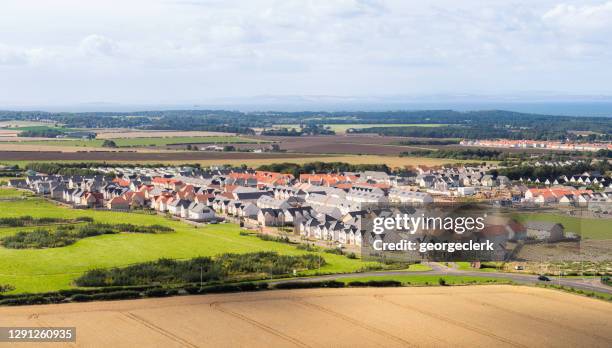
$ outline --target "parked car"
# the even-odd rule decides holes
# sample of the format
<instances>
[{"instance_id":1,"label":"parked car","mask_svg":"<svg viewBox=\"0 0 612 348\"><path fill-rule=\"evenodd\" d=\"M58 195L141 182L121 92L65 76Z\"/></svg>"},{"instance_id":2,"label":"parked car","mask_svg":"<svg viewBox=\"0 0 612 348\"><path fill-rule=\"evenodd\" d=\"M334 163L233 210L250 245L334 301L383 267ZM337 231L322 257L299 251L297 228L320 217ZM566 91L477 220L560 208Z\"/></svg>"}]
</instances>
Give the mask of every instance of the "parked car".
<instances>
[{"instance_id":1,"label":"parked car","mask_svg":"<svg viewBox=\"0 0 612 348\"><path fill-rule=\"evenodd\" d=\"M549 281L551 280L547 277L543 275L539 275L541 276L538 276L538 280L541 281Z\"/></svg>"}]
</instances>

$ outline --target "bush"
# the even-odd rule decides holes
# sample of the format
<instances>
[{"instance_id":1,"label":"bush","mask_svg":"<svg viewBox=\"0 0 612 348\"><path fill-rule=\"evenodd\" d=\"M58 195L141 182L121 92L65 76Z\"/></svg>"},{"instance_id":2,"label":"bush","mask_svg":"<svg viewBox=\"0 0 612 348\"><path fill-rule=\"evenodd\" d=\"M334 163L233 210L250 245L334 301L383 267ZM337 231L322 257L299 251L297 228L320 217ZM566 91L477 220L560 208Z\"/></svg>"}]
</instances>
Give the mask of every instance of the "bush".
<instances>
[{"instance_id":1,"label":"bush","mask_svg":"<svg viewBox=\"0 0 612 348\"><path fill-rule=\"evenodd\" d=\"M58 226L55 231L39 228L30 232L21 231L13 235L2 238L2 242L5 247L15 249L36 248L34 249L61 247L70 245L81 239L89 237L107 234L115 234L124 232L133 233L164 233L174 231L170 227L158 225L144 226L128 224L115 224L89 223L83 226L65 225ZM44 218L55 222L57 219ZM90 221L86 217L83 221ZM44 221L39 219L38 222Z\"/></svg>"},{"instance_id":2,"label":"bush","mask_svg":"<svg viewBox=\"0 0 612 348\"><path fill-rule=\"evenodd\" d=\"M343 249L337 248L327 248L329 249L325 249L324 252L332 254L341 255L343 255L344 254L342 250Z\"/></svg>"},{"instance_id":3,"label":"bush","mask_svg":"<svg viewBox=\"0 0 612 348\"><path fill-rule=\"evenodd\" d=\"M439 278L438 280L438 284L441 286L446 286L447 284L445 279L443 278Z\"/></svg>"},{"instance_id":4,"label":"bush","mask_svg":"<svg viewBox=\"0 0 612 348\"><path fill-rule=\"evenodd\" d=\"M345 256L350 259L357 259L357 255L353 252L350 253Z\"/></svg>"},{"instance_id":5,"label":"bush","mask_svg":"<svg viewBox=\"0 0 612 348\"><path fill-rule=\"evenodd\" d=\"M92 301L92 297L91 295L81 294L76 294L71 297L71 299L72 301L77 302L83 302Z\"/></svg>"},{"instance_id":6,"label":"bush","mask_svg":"<svg viewBox=\"0 0 612 348\"><path fill-rule=\"evenodd\" d=\"M319 250L319 248L314 245L310 244L298 244L296 247L297 249L311 252L315 252Z\"/></svg>"},{"instance_id":7,"label":"bush","mask_svg":"<svg viewBox=\"0 0 612 348\"><path fill-rule=\"evenodd\" d=\"M121 290L123 291L118 291L106 293L102 293L96 294L91 295L92 300L107 300L130 299L141 298L139 291L127 290Z\"/></svg>"},{"instance_id":8,"label":"bush","mask_svg":"<svg viewBox=\"0 0 612 348\"><path fill-rule=\"evenodd\" d=\"M145 297L164 297L173 296L178 294L178 290L174 289L153 288L145 291L144 294Z\"/></svg>"},{"instance_id":9,"label":"bush","mask_svg":"<svg viewBox=\"0 0 612 348\"><path fill-rule=\"evenodd\" d=\"M0 293L7 292L14 290L15 290L15 287L9 284L0 284Z\"/></svg>"},{"instance_id":10,"label":"bush","mask_svg":"<svg viewBox=\"0 0 612 348\"><path fill-rule=\"evenodd\" d=\"M372 280L364 282L360 281L358 281L349 282L347 286L354 287L401 287L402 285L403 284L399 281L391 280Z\"/></svg>"},{"instance_id":11,"label":"bush","mask_svg":"<svg viewBox=\"0 0 612 348\"><path fill-rule=\"evenodd\" d=\"M328 281L314 281L292 282L279 283L275 285L275 289L298 289L319 288L342 288L346 285L342 282L337 281L333 280Z\"/></svg>"},{"instance_id":12,"label":"bush","mask_svg":"<svg viewBox=\"0 0 612 348\"><path fill-rule=\"evenodd\" d=\"M202 257L184 261L179 261L167 259L163 259L153 262L142 263L122 268L106 269L95 269L87 272L75 281L76 285L89 287L122 286L158 284L179 284L220 281L226 281L246 275L259 274L264 274L266 278L270 276L291 274L294 270L303 270L317 268L319 264L324 265L325 261L314 254L298 255L280 255L275 252L257 252L244 254L222 254L213 259L209 257Z\"/></svg>"}]
</instances>

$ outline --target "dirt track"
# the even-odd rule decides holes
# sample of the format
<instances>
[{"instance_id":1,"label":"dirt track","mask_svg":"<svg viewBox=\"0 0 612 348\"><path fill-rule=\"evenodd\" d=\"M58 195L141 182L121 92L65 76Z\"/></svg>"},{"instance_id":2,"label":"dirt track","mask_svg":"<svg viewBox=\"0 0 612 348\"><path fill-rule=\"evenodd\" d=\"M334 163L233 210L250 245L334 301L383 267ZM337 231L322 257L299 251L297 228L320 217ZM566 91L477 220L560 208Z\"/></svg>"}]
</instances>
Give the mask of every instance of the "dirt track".
<instances>
[{"instance_id":1,"label":"dirt track","mask_svg":"<svg viewBox=\"0 0 612 348\"><path fill-rule=\"evenodd\" d=\"M276 291L111 302L0 308L0 326L77 326L77 346L148 347L234 347L238 346L261 347L337 347L462 346L477 347L519 346L536 347L568 347L573 346L612 347L612 305L606 302L539 288L512 286L467 286L463 287L335 289ZM52 347L60 344L45 344Z\"/></svg>"}]
</instances>

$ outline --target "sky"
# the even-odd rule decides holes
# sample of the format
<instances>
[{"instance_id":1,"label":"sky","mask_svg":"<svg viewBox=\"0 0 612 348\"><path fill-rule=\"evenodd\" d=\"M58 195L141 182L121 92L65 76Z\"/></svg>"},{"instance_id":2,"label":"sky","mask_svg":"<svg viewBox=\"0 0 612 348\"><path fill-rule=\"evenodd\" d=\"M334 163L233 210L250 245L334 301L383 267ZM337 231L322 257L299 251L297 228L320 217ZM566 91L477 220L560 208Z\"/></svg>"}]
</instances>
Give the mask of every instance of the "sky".
<instances>
[{"instance_id":1,"label":"sky","mask_svg":"<svg viewBox=\"0 0 612 348\"><path fill-rule=\"evenodd\" d=\"M492 0L379 1L375 0L256 0L241 1L221 0L88 0L2 0L0 7L0 109L16 105L63 105L83 103L120 103L165 104L194 103L263 96L333 96L344 97L462 95L517 95L542 94L575 95L612 95L612 1Z\"/></svg>"}]
</instances>

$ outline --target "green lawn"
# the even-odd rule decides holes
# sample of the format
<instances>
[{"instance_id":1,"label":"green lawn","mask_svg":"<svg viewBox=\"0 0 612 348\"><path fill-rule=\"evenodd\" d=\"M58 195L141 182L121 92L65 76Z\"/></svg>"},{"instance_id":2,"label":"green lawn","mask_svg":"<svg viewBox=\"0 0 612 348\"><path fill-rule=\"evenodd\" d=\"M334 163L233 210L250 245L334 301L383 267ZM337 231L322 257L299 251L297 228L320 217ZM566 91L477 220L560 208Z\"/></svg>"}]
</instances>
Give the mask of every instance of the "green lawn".
<instances>
[{"instance_id":1,"label":"green lawn","mask_svg":"<svg viewBox=\"0 0 612 348\"><path fill-rule=\"evenodd\" d=\"M611 226L612 220L606 219L594 219L574 217L565 215L561 215L550 213L528 213L524 214L516 214L515 217L518 221L524 222L529 221L546 221L560 223L564 226L566 232L573 232L581 234L583 239L594 239L598 240L607 239L612 239L612 230Z\"/></svg>"},{"instance_id":2,"label":"green lawn","mask_svg":"<svg viewBox=\"0 0 612 348\"><path fill-rule=\"evenodd\" d=\"M200 256L212 256L227 252L241 253L268 250L291 255L308 253L296 248L292 245L262 240L256 237L239 235L240 229L236 224L220 224L197 228L181 222L169 220L161 216L138 213L127 213L86 210L76 210L60 207L36 197L21 201L0 202L0 217L11 217L27 215L35 217L53 217L74 218L80 216L91 216L98 222L128 223L145 225L160 224L172 227L177 232L165 234L127 234L107 235L85 238L68 247L44 249L8 249L0 246L0 284L10 284L16 287L15 292L40 292L57 290L72 287L71 282L85 271L95 268L125 266L130 264L166 258L184 259ZM373 264L351 259L344 256L319 253L328 263L319 270L310 270L299 275L307 275L319 273L354 272ZM27 228L0 228L0 236L5 236Z\"/></svg>"},{"instance_id":3,"label":"green lawn","mask_svg":"<svg viewBox=\"0 0 612 348\"><path fill-rule=\"evenodd\" d=\"M441 276L439 275L393 275L389 276L385 275L379 276L358 277L343 278L339 278L336 280L346 283L357 281L367 282L368 281L393 280L402 282L405 285L439 285L439 279L441 278L445 280L446 284L451 285L472 284L495 283L510 283L509 280L488 277L472 276L448 275Z\"/></svg>"},{"instance_id":4,"label":"green lawn","mask_svg":"<svg viewBox=\"0 0 612 348\"><path fill-rule=\"evenodd\" d=\"M4 188L0 187L0 199L9 199L14 198L29 197L33 194L27 191L20 191L10 188ZM2 181L2 178L0 178L0 181Z\"/></svg>"},{"instance_id":5,"label":"green lawn","mask_svg":"<svg viewBox=\"0 0 612 348\"><path fill-rule=\"evenodd\" d=\"M150 146L163 146L171 144L194 143L221 144L219 143L256 143L262 141L239 136L214 136L192 137L179 137L158 137L136 138L112 139L119 147ZM77 140L63 139L59 140L39 140L15 142L8 142L14 144L40 145L61 146L94 147L101 147L104 141L101 139L85 140L81 139Z\"/></svg>"}]
</instances>

